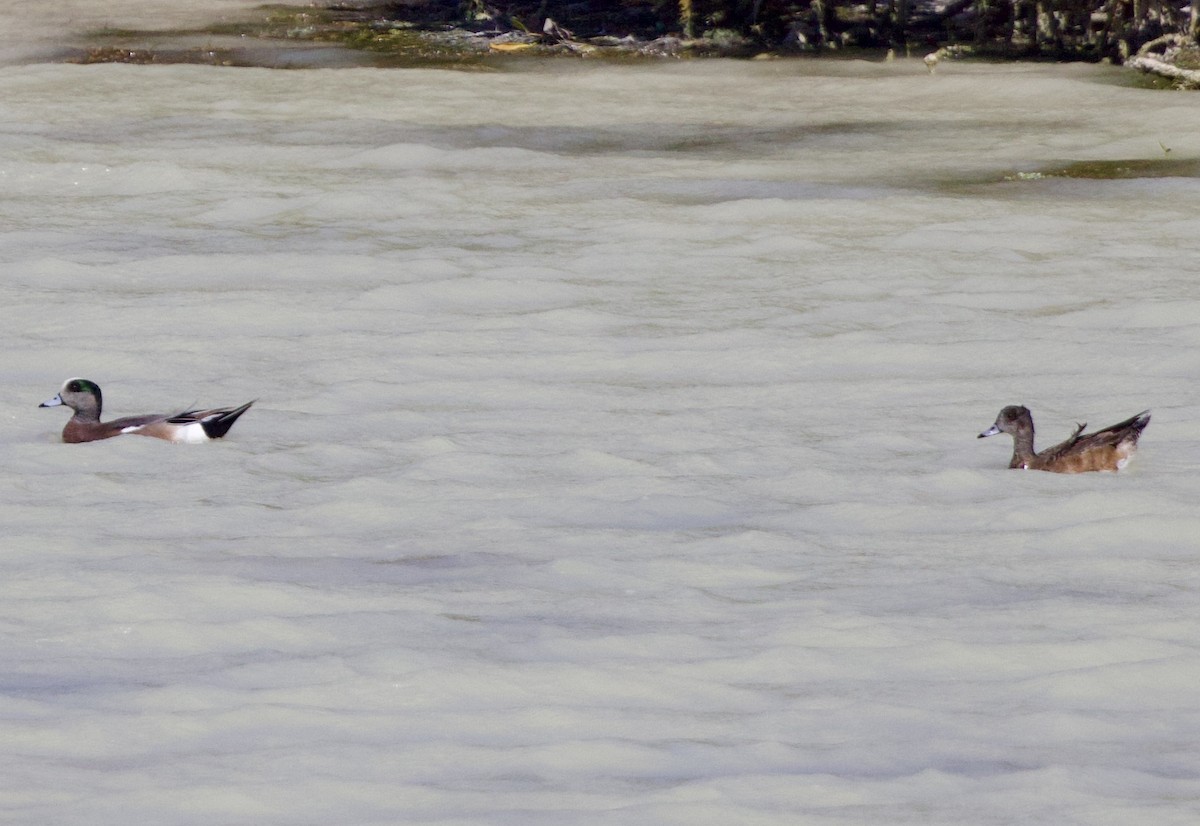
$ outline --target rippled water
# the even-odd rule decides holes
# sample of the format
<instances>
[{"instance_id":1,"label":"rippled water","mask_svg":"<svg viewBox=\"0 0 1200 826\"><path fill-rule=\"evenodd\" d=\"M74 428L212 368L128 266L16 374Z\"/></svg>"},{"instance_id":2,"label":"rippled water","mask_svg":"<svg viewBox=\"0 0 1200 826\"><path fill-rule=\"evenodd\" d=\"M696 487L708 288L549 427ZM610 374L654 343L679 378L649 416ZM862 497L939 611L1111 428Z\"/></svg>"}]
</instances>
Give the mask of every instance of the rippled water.
<instances>
[{"instance_id":1,"label":"rippled water","mask_svg":"<svg viewBox=\"0 0 1200 826\"><path fill-rule=\"evenodd\" d=\"M689 823L1192 823L1200 806L1198 440L1200 189L1200 107L1191 95L1126 88L1114 68L950 64L931 77L918 62L784 62L617 65L553 62L493 73L363 70L290 72L183 67L12 65L0 68L0 243L6 377L0 592L4 820L16 823ZM1007 471L1009 444L974 439L1007 403L1029 404L1048 445L1080 420L1103 426L1150 406L1155 416L1128 471L1071 477ZM101 383L109 416L260 399L222 443L184 447L131 437L78 446L57 443L65 413L35 407L75 374ZM1078 179L1053 174L1079 161L1142 163L1134 177Z\"/></svg>"}]
</instances>

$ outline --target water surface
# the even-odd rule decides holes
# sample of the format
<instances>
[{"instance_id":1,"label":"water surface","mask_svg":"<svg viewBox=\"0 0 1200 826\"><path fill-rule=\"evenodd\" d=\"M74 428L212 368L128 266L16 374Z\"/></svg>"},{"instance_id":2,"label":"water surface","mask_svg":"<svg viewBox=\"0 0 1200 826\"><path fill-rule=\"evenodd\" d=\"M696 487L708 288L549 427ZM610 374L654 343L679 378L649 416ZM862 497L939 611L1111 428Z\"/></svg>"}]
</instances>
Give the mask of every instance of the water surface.
<instances>
[{"instance_id":1,"label":"water surface","mask_svg":"<svg viewBox=\"0 0 1200 826\"><path fill-rule=\"evenodd\" d=\"M1104 67L953 64L778 61L669 63L619 67L554 61L493 73L355 70L314 72L20 63L0 68L0 248L7 359L0 581L5 819L25 823L296 823L730 824L1193 823L1200 804L1197 461L1200 187L1193 174L1093 179L1057 175L1075 163L1196 161L1200 111L1191 96L1126 88ZM35 407L75 374L101 383L110 415L261 399L222 442L189 448L130 437L75 447L56 442L65 413ZM1006 471L1009 445L973 438L1010 402L1030 405L1047 445L1084 418L1100 426L1153 407L1141 452L1126 472L1072 477Z\"/></svg>"}]
</instances>

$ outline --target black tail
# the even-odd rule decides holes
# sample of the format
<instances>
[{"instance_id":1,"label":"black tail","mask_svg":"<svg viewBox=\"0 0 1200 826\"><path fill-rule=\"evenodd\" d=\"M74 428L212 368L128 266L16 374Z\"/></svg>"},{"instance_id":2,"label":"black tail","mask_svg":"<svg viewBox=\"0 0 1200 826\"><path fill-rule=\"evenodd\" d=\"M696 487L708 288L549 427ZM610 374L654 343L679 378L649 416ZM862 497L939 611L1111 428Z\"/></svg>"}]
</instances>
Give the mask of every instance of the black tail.
<instances>
[{"instance_id":1,"label":"black tail","mask_svg":"<svg viewBox=\"0 0 1200 826\"><path fill-rule=\"evenodd\" d=\"M236 408L218 412L210 418L205 418L201 423L206 434L212 439L223 438L240 416L254 404L257 399Z\"/></svg>"}]
</instances>

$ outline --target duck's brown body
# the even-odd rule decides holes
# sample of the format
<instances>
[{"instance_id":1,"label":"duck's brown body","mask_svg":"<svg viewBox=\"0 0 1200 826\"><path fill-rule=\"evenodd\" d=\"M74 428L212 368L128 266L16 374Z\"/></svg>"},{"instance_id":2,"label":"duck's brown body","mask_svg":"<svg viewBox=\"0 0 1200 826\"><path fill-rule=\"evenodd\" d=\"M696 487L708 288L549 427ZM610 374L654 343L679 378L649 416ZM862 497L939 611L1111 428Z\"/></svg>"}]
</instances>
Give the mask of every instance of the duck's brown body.
<instances>
[{"instance_id":1,"label":"duck's brown body","mask_svg":"<svg viewBox=\"0 0 1200 826\"><path fill-rule=\"evenodd\" d=\"M1060 444L1039 453L1034 450L1034 427L1030 411L1022 406L1010 406L1003 409L992 427L978 436L982 438L1004 432L1014 437L1014 451L1009 467L1016 469L1028 469L1064 473L1074 473L1094 471L1115 471L1124 467L1137 448L1138 439L1150 420L1149 411L1144 411L1120 423L1086 435L1082 433L1087 424L1080 424L1070 438Z\"/></svg>"}]
</instances>

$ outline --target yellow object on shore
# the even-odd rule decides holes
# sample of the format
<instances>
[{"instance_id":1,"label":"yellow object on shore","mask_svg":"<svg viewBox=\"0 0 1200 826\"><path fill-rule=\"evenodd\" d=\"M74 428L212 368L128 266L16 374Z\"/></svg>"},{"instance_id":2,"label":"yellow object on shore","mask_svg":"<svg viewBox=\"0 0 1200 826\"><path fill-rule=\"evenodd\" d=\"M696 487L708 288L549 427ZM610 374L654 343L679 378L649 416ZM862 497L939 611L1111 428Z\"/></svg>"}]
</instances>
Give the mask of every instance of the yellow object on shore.
<instances>
[{"instance_id":1,"label":"yellow object on shore","mask_svg":"<svg viewBox=\"0 0 1200 826\"><path fill-rule=\"evenodd\" d=\"M489 44L489 49L504 52L513 52L525 50L533 48L535 44L527 42L515 43L510 42L498 43L494 42Z\"/></svg>"}]
</instances>

